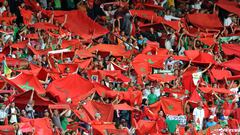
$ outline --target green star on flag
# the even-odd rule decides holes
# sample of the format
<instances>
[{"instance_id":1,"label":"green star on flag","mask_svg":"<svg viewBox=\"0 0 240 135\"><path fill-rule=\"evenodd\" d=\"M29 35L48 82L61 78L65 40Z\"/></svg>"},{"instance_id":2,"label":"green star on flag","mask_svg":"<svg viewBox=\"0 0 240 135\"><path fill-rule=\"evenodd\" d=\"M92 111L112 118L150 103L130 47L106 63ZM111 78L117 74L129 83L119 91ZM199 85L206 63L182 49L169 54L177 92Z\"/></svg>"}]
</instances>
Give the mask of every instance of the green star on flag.
<instances>
[{"instance_id":1,"label":"green star on flag","mask_svg":"<svg viewBox=\"0 0 240 135\"><path fill-rule=\"evenodd\" d=\"M142 17L147 17L147 15L146 14L142 14Z\"/></svg>"},{"instance_id":2,"label":"green star on flag","mask_svg":"<svg viewBox=\"0 0 240 135\"><path fill-rule=\"evenodd\" d=\"M21 88L27 91L32 90L34 90L34 88L30 86L29 87L29 82L25 82L27 83L23 85L20 85Z\"/></svg>"},{"instance_id":3,"label":"green star on flag","mask_svg":"<svg viewBox=\"0 0 240 135\"><path fill-rule=\"evenodd\" d=\"M146 69L142 67L140 69L141 72L146 72Z\"/></svg>"},{"instance_id":4,"label":"green star on flag","mask_svg":"<svg viewBox=\"0 0 240 135\"><path fill-rule=\"evenodd\" d=\"M173 110L174 106L173 108L173 105L169 105L168 108L168 110Z\"/></svg>"},{"instance_id":5,"label":"green star on flag","mask_svg":"<svg viewBox=\"0 0 240 135\"><path fill-rule=\"evenodd\" d=\"M150 64L154 64L154 62L150 59L148 59L148 63Z\"/></svg>"},{"instance_id":6,"label":"green star on flag","mask_svg":"<svg viewBox=\"0 0 240 135\"><path fill-rule=\"evenodd\" d=\"M189 94L189 91L187 90L185 90L185 94Z\"/></svg>"}]
</instances>

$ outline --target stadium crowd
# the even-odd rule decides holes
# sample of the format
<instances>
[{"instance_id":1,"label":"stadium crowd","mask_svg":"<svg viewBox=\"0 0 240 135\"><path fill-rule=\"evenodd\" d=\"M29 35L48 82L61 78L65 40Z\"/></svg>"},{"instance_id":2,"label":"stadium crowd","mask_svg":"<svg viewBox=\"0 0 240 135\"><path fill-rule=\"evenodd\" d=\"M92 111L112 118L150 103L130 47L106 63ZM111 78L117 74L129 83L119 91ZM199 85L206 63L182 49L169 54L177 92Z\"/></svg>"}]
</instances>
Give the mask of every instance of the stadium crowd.
<instances>
[{"instance_id":1,"label":"stadium crowd","mask_svg":"<svg viewBox=\"0 0 240 135\"><path fill-rule=\"evenodd\" d=\"M0 0L0 56L1 62L0 89L0 135L29 135L33 134L42 135L78 135L82 134L103 135L165 135L169 134L184 135L217 134L236 135L240 133L240 102L239 98L240 62L240 0L235 0Z\"/></svg>"}]
</instances>

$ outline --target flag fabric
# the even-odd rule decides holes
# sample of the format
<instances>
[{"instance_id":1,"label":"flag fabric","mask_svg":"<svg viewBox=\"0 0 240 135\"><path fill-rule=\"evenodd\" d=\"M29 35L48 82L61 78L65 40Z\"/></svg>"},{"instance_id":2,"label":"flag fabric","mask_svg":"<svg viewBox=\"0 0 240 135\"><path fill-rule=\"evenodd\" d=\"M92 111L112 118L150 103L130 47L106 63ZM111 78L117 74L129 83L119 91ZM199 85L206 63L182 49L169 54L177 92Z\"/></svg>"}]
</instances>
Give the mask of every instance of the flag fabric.
<instances>
[{"instance_id":1,"label":"flag fabric","mask_svg":"<svg viewBox=\"0 0 240 135\"><path fill-rule=\"evenodd\" d=\"M139 121L138 121L136 129L136 133L139 135L152 134L161 132L156 128L157 126L157 125L156 121L141 120Z\"/></svg>"},{"instance_id":2,"label":"flag fabric","mask_svg":"<svg viewBox=\"0 0 240 135\"><path fill-rule=\"evenodd\" d=\"M114 109L112 105L110 104L106 104L99 102L92 101L88 101L85 105L83 105L84 110L86 111L91 119L91 120L95 120L95 115L96 113L100 113L101 117L100 121L101 119L101 121L110 122L113 120Z\"/></svg>"},{"instance_id":3,"label":"flag fabric","mask_svg":"<svg viewBox=\"0 0 240 135\"><path fill-rule=\"evenodd\" d=\"M90 118L88 112L84 109L79 109L77 110L73 110L74 114L81 120L87 123L90 123L92 119L91 116Z\"/></svg>"},{"instance_id":4,"label":"flag fabric","mask_svg":"<svg viewBox=\"0 0 240 135\"><path fill-rule=\"evenodd\" d=\"M182 115L184 114L183 109L183 104L181 100L173 98L167 98L163 97L165 98L161 98L161 105L163 110L165 114L172 115Z\"/></svg>"},{"instance_id":5,"label":"flag fabric","mask_svg":"<svg viewBox=\"0 0 240 135\"><path fill-rule=\"evenodd\" d=\"M59 22L62 23L63 23L65 18L65 14L67 14L67 20L64 26L65 27L71 32L76 35L80 35L83 39L88 40L92 38L96 38L108 33L108 30L88 17L84 12L77 10L74 10L70 11L54 11L54 19ZM44 14L50 17L50 16L52 13L52 11L43 11ZM82 27L78 27L80 23Z\"/></svg>"},{"instance_id":6,"label":"flag fabric","mask_svg":"<svg viewBox=\"0 0 240 135\"><path fill-rule=\"evenodd\" d=\"M145 19L150 21L156 18L157 16L157 15L154 11L148 10L129 10L129 11L132 16L136 16L141 18L144 19Z\"/></svg>"},{"instance_id":7,"label":"flag fabric","mask_svg":"<svg viewBox=\"0 0 240 135\"><path fill-rule=\"evenodd\" d=\"M221 80L225 78L226 77L227 78L231 76L232 76L230 71L226 70L216 69L211 69L211 71L210 71L214 78L218 80Z\"/></svg>"},{"instance_id":8,"label":"flag fabric","mask_svg":"<svg viewBox=\"0 0 240 135\"><path fill-rule=\"evenodd\" d=\"M37 77L30 73L31 74L28 74L23 72L18 75L14 77L10 78L4 78L5 81L10 84L17 88L20 91L18 92L23 92L27 91L32 90L36 91L38 94L45 94L46 91L45 90L42 85L37 78Z\"/></svg>"},{"instance_id":9,"label":"flag fabric","mask_svg":"<svg viewBox=\"0 0 240 135\"><path fill-rule=\"evenodd\" d=\"M8 66L6 60L3 61L3 66L4 74L6 77L10 77L10 76L12 72L12 71Z\"/></svg>"},{"instance_id":10,"label":"flag fabric","mask_svg":"<svg viewBox=\"0 0 240 135\"><path fill-rule=\"evenodd\" d=\"M165 74L167 75L163 74L152 74L147 77L151 80L154 80L160 82L170 82L176 79L178 77L170 75Z\"/></svg>"},{"instance_id":11,"label":"flag fabric","mask_svg":"<svg viewBox=\"0 0 240 135\"><path fill-rule=\"evenodd\" d=\"M24 122L30 122L30 124L34 127L35 131L34 129L34 135L42 135L44 134L49 135L53 135L53 133L51 125L51 120L48 118L44 118L30 119L21 117L21 121Z\"/></svg>"},{"instance_id":12,"label":"flag fabric","mask_svg":"<svg viewBox=\"0 0 240 135\"><path fill-rule=\"evenodd\" d=\"M84 79L78 75L76 74L71 74L64 78L62 78L55 80L49 84L46 91L50 94L55 98L56 98L58 102L65 103L67 98L71 98L73 103L74 104L78 104L79 100L81 100L87 97L93 93L94 93L94 89L93 91L94 85L89 81ZM72 85L69 85L70 84Z\"/></svg>"},{"instance_id":13,"label":"flag fabric","mask_svg":"<svg viewBox=\"0 0 240 135\"><path fill-rule=\"evenodd\" d=\"M219 0L216 4L216 5L225 10L235 14L239 16L240 18L240 10L238 6L238 3L234 1Z\"/></svg>"},{"instance_id":14,"label":"flag fabric","mask_svg":"<svg viewBox=\"0 0 240 135\"><path fill-rule=\"evenodd\" d=\"M236 58L238 57L235 58L231 60L229 60L220 64L220 66L226 67L232 70L239 71L240 71L240 58Z\"/></svg>"},{"instance_id":15,"label":"flag fabric","mask_svg":"<svg viewBox=\"0 0 240 135\"><path fill-rule=\"evenodd\" d=\"M230 55L231 56L232 55L240 57L240 53L239 55L240 49L240 45L238 44L222 44L222 49L225 55Z\"/></svg>"},{"instance_id":16,"label":"flag fabric","mask_svg":"<svg viewBox=\"0 0 240 135\"><path fill-rule=\"evenodd\" d=\"M13 100L19 108L24 109L26 105L26 103L27 105L29 101L32 94L33 94L33 99L35 104L34 108L35 107L34 109L39 111L43 111L43 110L48 108L49 105L54 104L55 104L55 103L38 95L35 91L28 91L24 92L13 97L15 98Z\"/></svg>"},{"instance_id":17,"label":"flag fabric","mask_svg":"<svg viewBox=\"0 0 240 135\"><path fill-rule=\"evenodd\" d=\"M90 51L92 53L97 52L95 51L105 53L104 55L107 56L105 55L109 55L109 53L113 56L121 56L121 57L123 56L128 58L130 55L130 53L126 51L124 47L116 45L108 44L99 44L97 45L92 47L87 50Z\"/></svg>"},{"instance_id":18,"label":"flag fabric","mask_svg":"<svg viewBox=\"0 0 240 135\"><path fill-rule=\"evenodd\" d=\"M218 14L208 14L197 13L193 14L189 14L186 16L186 20L196 27L203 29L221 29L223 27L221 22L217 15Z\"/></svg>"},{"instance_id":19,"label":"flag fabric","mask_svg":"<svg viewBox=\"0 0 240 135\"><path fill-rule=\"evenodd\" d=\"M15 130L13 125L1 125L0 128L0 134L3 135L15 135Z\"/></svg>"},{"instance_id":20,"label":"flag fabric","mask_svg":"<svg viewBox=\"0 0 240 135\"><path fill-rule=\"evenodd\" d=\"M56 26L50 23L44 22L38 22L36 23L35 23L31 25L30 26L30 27L34 27L36 29L49 30L56 30L60 29Z\"/></svg>"}]
</instances>

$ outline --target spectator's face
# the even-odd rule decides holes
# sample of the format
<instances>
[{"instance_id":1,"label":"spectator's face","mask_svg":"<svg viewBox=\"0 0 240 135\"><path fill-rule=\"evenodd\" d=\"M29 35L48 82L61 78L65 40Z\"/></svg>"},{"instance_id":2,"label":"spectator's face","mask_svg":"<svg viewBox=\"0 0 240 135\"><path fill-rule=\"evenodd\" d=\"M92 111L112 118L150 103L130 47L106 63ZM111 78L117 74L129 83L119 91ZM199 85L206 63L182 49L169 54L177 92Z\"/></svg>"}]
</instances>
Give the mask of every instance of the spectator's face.
<instances>
[{"instance_id":1,"label":"spectator's face","mask_svg":"<svg viewBox=\"0 0 240 135\"><path fill-rule=\"evenodd\" d=\"M13 101L11 104L11 107L15 107L15 103Z\"/></svg>"},{"instance_id":2,"label":"spectator's face","mask_svg":"<svg viewBox=\"0 0 240 135\"><path fill-rule=\"evenodd\" d=\"M54 110L54 115L58 115L59 114L58 110Z\"/></svg>"}]
</instances>

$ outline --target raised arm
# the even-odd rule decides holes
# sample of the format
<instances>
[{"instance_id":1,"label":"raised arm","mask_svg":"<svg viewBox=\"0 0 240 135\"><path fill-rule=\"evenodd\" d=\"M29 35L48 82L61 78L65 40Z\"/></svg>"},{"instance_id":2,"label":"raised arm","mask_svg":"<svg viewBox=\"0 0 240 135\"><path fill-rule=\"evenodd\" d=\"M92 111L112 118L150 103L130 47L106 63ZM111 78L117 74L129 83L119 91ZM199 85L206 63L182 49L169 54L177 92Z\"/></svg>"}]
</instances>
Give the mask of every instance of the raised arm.
<instances>
[{"instance_id":1,"label":"raised arm","mask_svg":"<svg viewBox=\"0 0 240 135\"><path fill-rule=\"evenodd\" d=\"M201 73L205 73L212 65L212 63L208 64L210 65Z\"/></svg>"}]
</instances>

